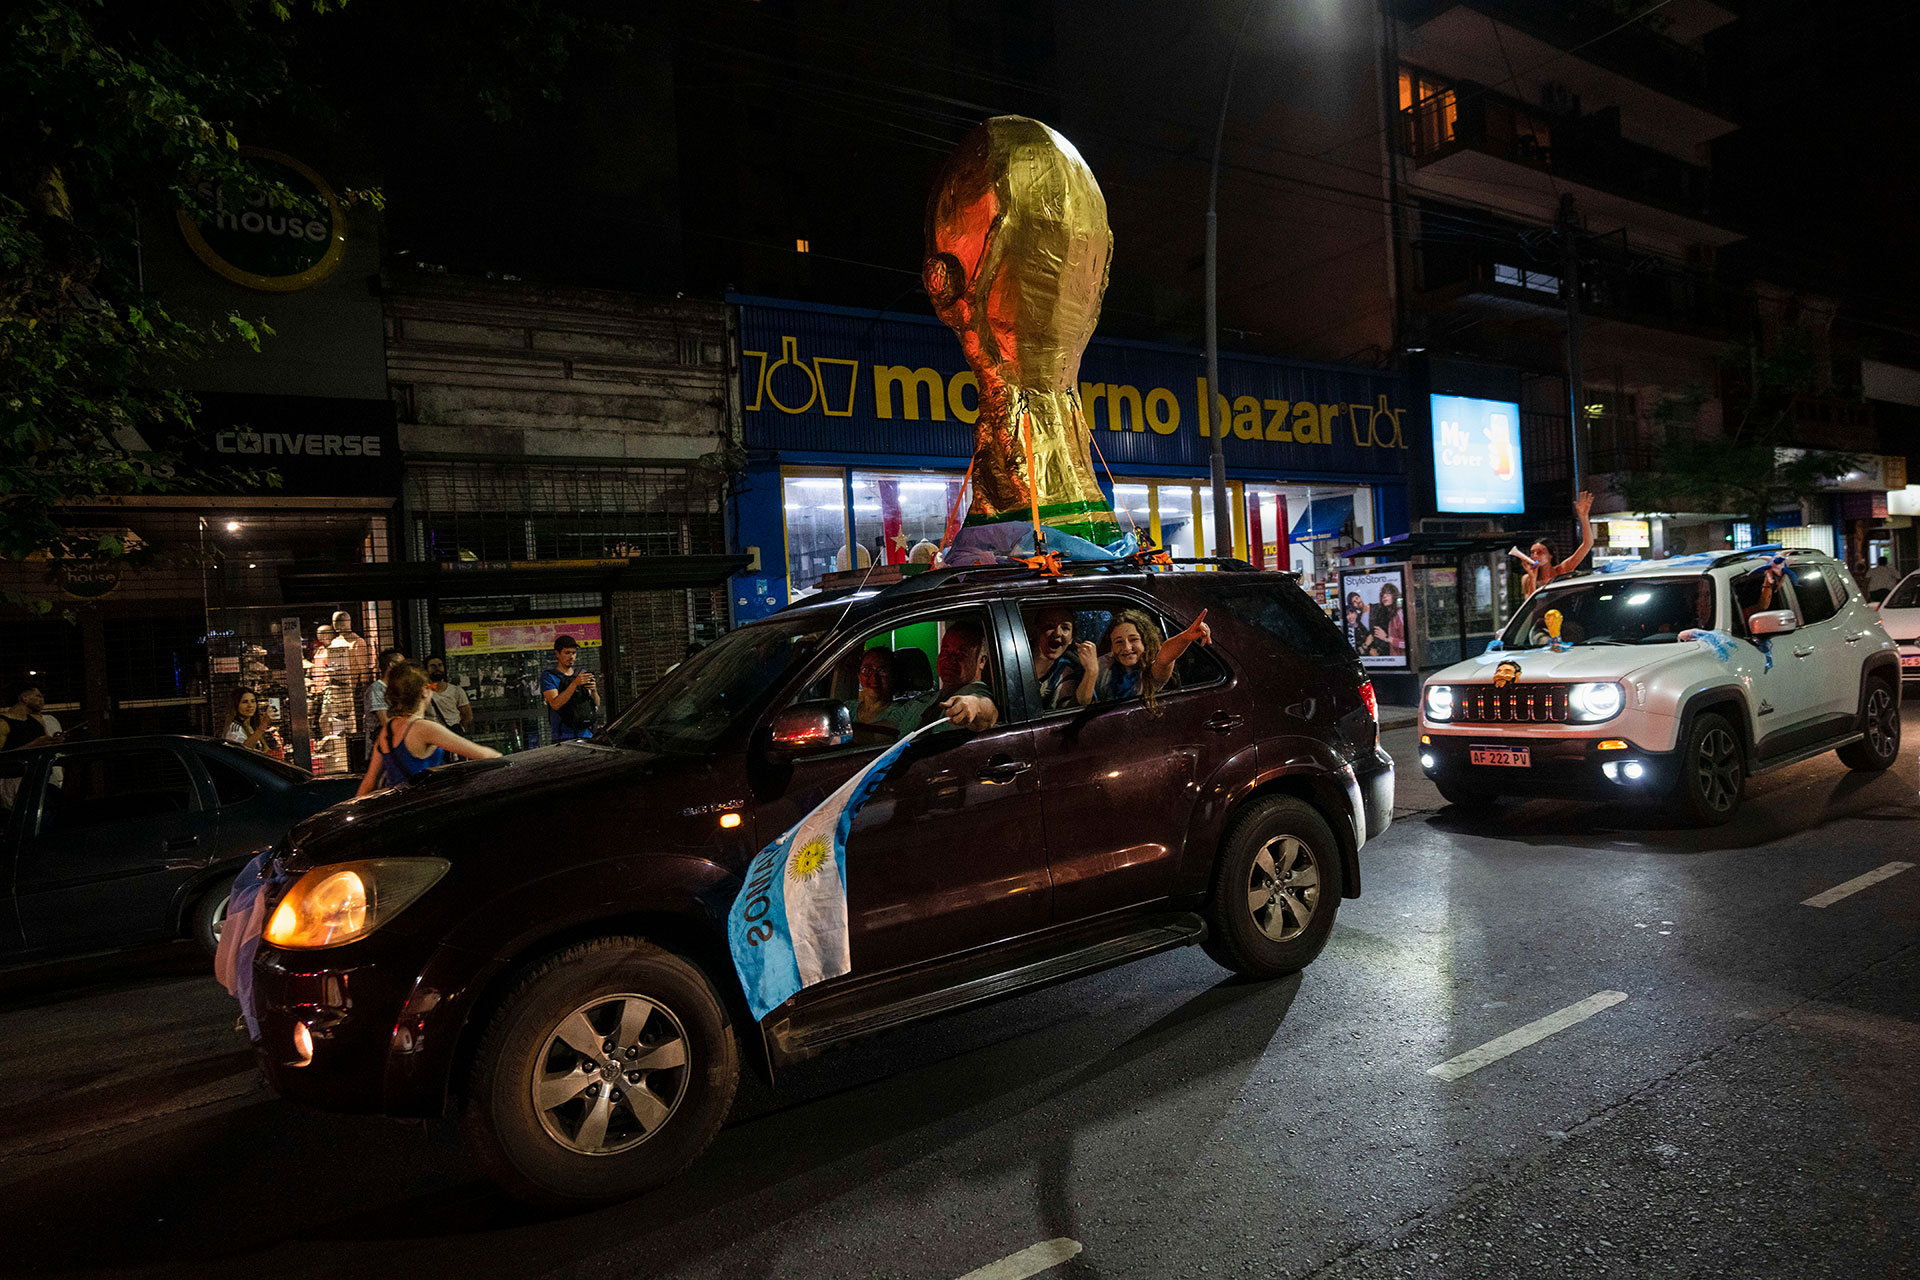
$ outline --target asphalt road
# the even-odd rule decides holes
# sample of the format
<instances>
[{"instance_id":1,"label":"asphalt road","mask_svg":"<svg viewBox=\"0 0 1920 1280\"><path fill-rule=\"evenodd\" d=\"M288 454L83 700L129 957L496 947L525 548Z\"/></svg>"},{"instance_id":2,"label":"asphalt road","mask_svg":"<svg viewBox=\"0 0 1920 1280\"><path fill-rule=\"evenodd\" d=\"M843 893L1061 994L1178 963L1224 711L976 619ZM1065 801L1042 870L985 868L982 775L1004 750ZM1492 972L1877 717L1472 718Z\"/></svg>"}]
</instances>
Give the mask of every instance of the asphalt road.
<instances>
[{"instance_id":1,"label":"asphalt road","mask_svg":"<svg viewBox=\"0 0 1920 1280\"><path fill-rule=\"evenodd\" d=\"M1397 824L1364 853L1365 897L1344 903L1329 949L1303 976L1264 985L1231 981L1194 948L856 1046L797 1072L775 1093L749 1081L732 1124L684 1182L624 1207L557 1220L526 1214L471 1177L447 1129L299 1112L272 1099L251 1075L230 1001L180 948L0 979L0 1274L385 1275L925 1278L1277 1276L1893 1276L1920 1273L1920 870L1892 874L1819 907L1804 901L1897 861L1920 863L1920 703L1907 710L1904 761L1887 776L1851 776L1829 756L1755 782L1740 820L1708 834L1671 829L1636 811L1537 800L1475 822L1453 815L1410 767L1414 730L1389 733L1403 778Z\"/></svg>"}]
</instances>

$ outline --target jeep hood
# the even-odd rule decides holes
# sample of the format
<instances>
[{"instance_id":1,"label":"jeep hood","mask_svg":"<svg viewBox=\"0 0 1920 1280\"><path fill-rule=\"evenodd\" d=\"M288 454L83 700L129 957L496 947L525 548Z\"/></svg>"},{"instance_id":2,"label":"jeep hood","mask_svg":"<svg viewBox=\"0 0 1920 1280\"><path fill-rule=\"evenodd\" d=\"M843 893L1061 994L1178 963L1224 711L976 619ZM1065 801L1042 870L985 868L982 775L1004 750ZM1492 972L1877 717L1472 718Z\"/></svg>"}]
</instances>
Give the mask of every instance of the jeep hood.
<instances>
[{"instance_id":1,"label":"jeep hood","mask_svg":"<svg viewBox=\"0 0 1920 1280\"><path fill-rule=\"evenodd\" d=\"M1556 651L1544 648L1493 650L1446 668L1428 678L1428 684L1491 684L1501 662L1512 662L1520 666L1519 682L1598 682L1628 678L1665 663L1698 656L1703 648L1698 642L1675 643L1643 646L1587 645Z\"/></svg>"}]
</instances>

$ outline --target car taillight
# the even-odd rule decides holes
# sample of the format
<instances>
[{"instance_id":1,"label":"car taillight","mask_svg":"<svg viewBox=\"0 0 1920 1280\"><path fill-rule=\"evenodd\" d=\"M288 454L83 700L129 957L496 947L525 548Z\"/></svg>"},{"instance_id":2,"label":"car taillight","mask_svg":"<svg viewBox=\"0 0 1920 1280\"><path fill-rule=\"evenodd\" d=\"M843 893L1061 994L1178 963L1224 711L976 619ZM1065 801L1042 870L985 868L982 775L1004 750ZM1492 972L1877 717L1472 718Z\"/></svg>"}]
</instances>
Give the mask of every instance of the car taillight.
<instances>
[{"instance_id":1,"label":"car taillight","mask_svg":"<svg viewBox=\"0 0 1920 1280\"><path fill-rule=\"evenodd\" d=\"M1379 713L1377 696L1374 688L1370 680L1362 682L1359 688L1360 697L1369 713L1377 725L1379 718Z\"/></svg>"}]
</instances>

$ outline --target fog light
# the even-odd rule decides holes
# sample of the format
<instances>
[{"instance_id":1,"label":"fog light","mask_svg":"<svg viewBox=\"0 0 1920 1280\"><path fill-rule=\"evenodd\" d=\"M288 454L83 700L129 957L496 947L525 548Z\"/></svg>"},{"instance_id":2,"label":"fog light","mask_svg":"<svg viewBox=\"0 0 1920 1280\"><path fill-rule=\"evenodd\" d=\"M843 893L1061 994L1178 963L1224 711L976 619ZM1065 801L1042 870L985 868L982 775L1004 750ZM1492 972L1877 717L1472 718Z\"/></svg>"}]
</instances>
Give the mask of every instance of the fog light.
<instances>
[{"instance_id":1,"label":"fog light","mask_svg":"<svg viewBox=\"0 0 1920 1280\"><path fill-rule=\"evenodd\" d=\"M1605 776L1611 781L1618 781L1618 763L1610 761L1603 764L1602 769Z\"/></svg>"},{"instance_id":2,"label":"fog light","mask_svg":"<svg viewBox=\"0 0 1920 1280\"><path fill-rule=\"evenodd\" d=\"M312 1035L307 1023L297 1021L292 1034L293 1047L296 1054L296 1060L287 1065L298 1067L303 1067L311 1063L314 1050Z\"/></svg>"},{"instance_id":3,"label":"fog light","mask_svg":"<svg viewBox=\"0 0 1920 1280\"><path fill-rule=\"evenodd\" d=\"M1630 780L1638 780L1644 776L1644 768L1640 761L1627 761L1623 767L1623 773Z\"/></svg>"},{"instance_id":4,"label":"fog light","mask_svg":"<svg viewBox=\"0 0 1920 1280\"><path fill-rule=\"evenodd\" d=\"M1430 753L1422 753L1420 757L1420 762L1425 769L1431 769L1435 767L1435 759Z\"/></svg>"}]
</instances>

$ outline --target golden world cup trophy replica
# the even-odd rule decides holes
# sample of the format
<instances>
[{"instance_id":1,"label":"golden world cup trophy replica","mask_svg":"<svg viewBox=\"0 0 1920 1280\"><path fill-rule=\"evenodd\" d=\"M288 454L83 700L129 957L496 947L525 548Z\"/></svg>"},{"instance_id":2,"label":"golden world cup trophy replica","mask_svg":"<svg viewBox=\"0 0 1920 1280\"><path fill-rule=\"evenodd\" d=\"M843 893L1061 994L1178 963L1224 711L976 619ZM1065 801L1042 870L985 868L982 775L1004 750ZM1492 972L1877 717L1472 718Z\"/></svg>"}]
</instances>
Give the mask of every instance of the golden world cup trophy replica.
<instances>
[{"instance_id":1,"label":"golden world cup trophy replica","mask_svg":"<svg viewBox=\"0 0 1920 1280\"><path fill-rule=\"evenodd\" d=\"M1103 196L1088 165L1069 141L1040 121L1014 115L989 119L969 133L943 164L927 206L923 280L936 312L958 336L978 383L979 405L972 476L973 498L952 561L1011 554L1034 524L1036 545L1050 532L1074 535L1104 548L1121 534L1112 507L1096 481L1090 453L1091 436L1078 389L1079 362L1097 324L1114 244Z\"/></svg>"}]
</instances>

